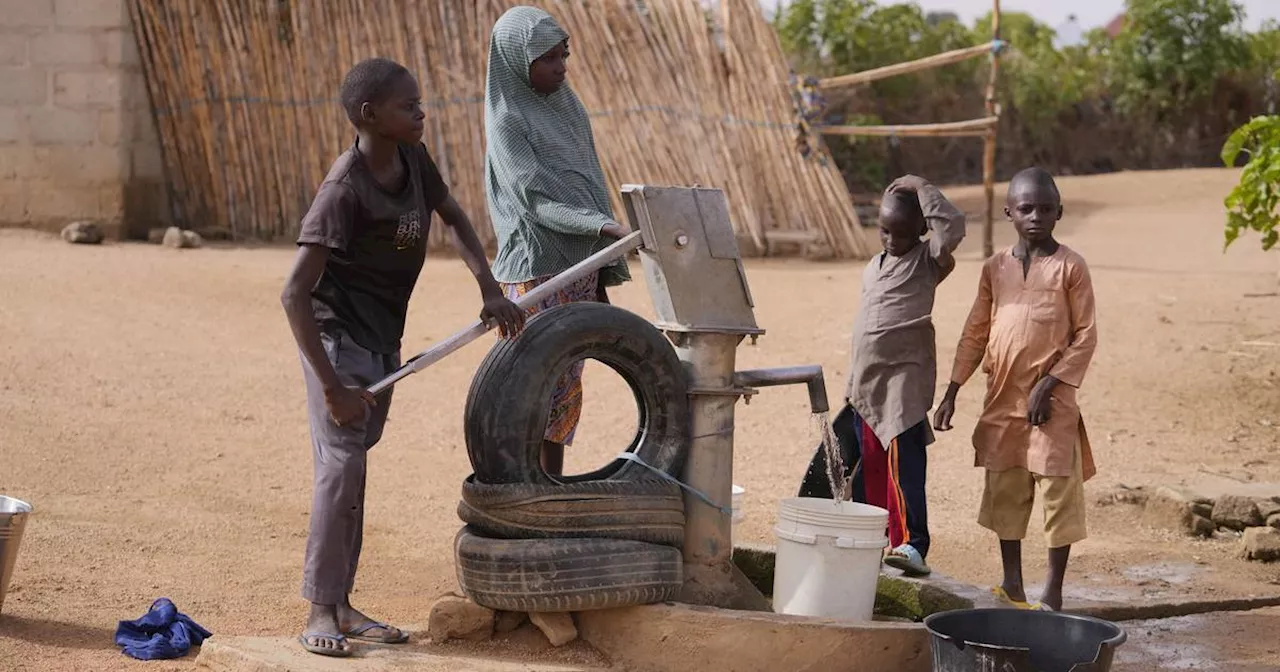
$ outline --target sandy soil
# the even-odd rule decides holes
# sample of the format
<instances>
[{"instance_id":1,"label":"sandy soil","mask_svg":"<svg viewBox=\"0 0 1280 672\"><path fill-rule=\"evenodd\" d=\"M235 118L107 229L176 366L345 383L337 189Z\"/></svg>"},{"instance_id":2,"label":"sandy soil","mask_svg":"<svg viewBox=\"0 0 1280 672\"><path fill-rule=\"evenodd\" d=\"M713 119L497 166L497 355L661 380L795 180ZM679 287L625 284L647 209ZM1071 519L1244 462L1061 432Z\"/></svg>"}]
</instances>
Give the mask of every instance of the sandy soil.
<instances>
[{"instance_id":1,"label":"sandy soil","mask_svg":"<svg viewBox=\"0 0 1280 672\"><path fill-rule=\"evenodd\" d=\"M299 361L276 298L292 257L288 248L172 250L138 244L74 247L32 232L0 231L0 490L36 505L0 624L0 670L142 669L116 652L111 640L116 620L139 617L155 597L166 596L216 634L289 634L299 630L306 607L297 595L312 473ZM1068 213L1059 237L1089 259L1097 288L1101 345L1081 396L1101 474L1087 485L1091 499L1115 485L1178 483L1206 472L1280 482L1280 365L1280 298L1275 296L1280 257L1261 253L1252 239L1221 252L1222 199L1233 179L1231 171L1187 171L1066 179L1061 182ZM354 602L393 623L423 623L431 598L455 586L450 550L459 482L470 472L460 430L464 395L488 343L473 345L398 388L385 438L372 454L364 560ZM1191 543L1141 527L1131 507L1091 507L1092 538L1076 547L1068 597L1120 598L1156 593L1219 596L1276 592L1280 569L1238 561L1232 541ZM748 264L759 322L769 331L756 346L740 349L740 367L822 363L834 401L842 388L861 265L763 261ZM777 499L794 494L816 439L802 389L768 389L738 413L736 481L748 489L740 539L769 542ZM962 393L957 428L931 449L931 516L937 569L967 580L989 583L999 574L993 539L974 523L980 483L968 442L982 387L976 380ZM412 306L404 349L414 353L463 326L478 310L477 293L460 261L442 258L427 263ZM632 429L617 414L628 394L620 379L598 364L588 368L586 417L569 468L583 471L615 454ZM981 228L974 226L956 274L940 288L935 316L943 378L977 283ZM1191 659L1277 666L1274 613L1229 620L1239 628ZM615 302L644 315L652 314L644 286L633 284L615 293ZM1170 643L1195 634L1157 625L1131 639ZM951 193L980 222L981 190L966 187ZM1123 670L1179 668L1166 658L1135 657ZM1042 572L1039 534L1028 538L1028 576ZM146 665L151 670L192 669L189 661ZM1010 226L1000 223L996 242L1010 243Z\"/></svg>"}]
</instances>

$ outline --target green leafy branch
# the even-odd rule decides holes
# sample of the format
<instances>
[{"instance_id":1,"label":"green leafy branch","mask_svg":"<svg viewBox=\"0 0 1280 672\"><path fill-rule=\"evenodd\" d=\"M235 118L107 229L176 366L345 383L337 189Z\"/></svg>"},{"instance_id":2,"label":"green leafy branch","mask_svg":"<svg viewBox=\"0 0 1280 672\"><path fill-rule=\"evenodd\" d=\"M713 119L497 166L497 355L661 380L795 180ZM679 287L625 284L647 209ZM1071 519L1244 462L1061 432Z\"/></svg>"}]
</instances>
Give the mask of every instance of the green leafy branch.
<instances>
[{"instance_id":1,"label":"green leafy branch","mask_svg":"<svg viewBox=\"0 0 1280 672\"><path fill-rule=\"evenodd\" d=\"M1221 156L1226 165L1234 166L1241 154L1247 154L1248 158L1237 185L1224 200L1227 212L1224 249L1232 244L1246 229L1260 233L1263 250L1271 250L1280 240L1280 120L1280 116L1258 116L1232 133L1224 145Z\"/></svg>"}]
</instances>

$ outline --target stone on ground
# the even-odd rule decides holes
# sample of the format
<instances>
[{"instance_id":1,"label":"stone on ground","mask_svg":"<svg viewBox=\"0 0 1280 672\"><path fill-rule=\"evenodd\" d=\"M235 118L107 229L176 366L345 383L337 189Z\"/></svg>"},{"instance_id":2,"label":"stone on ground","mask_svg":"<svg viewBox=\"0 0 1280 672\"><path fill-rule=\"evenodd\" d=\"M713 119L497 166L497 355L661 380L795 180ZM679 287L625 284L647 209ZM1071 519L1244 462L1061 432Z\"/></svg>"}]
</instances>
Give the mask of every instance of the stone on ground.
<instances>
[{"instance_id":1,"label":"stone on ground","mask_svg":"<svg viewBox=\"0 0 1280 672\"><path fill-rule=\"evenodd\" d=\"M203 240L200 235L192 231L180 229L179 227L173 226L165 230L161 240L162 244L173 249L192 248L198 248L202 246Z\"/></svg>"},{"instance_id":2,"label":"stone on ground","mask_svg":"<svg viewBox=\"0 0 1280 672\"><path fill-rule=\"evenodd\" d=\"M460 596L447 595L440 598L432 605L428 625L428 635L432 642L439 643L454 639L481 641L492 636L495 623L495 612Z\"/></svg>"},{"instance_id":3,"label":"stone on ground","mask_svg":"<svg viewBox=\"0 0 1280 672\"><path fill-rule=\"evenodd\" d=\"M1204 503L1206 502L1196 502L1192 504L1192 510L1195 515L1208 519L1212 519L1213 506L1212 502Z\"/></svg>"},{"instance_id":4,"label":"stone on ground","mask_svg":"<svg viewBox=\"0 0 1280 672\"><path fill-rule=\"evenodd\" d=\"M1280 529L1280 514L1274 514L1267 519L1267 524L1270 528Z\"/></svg>"},{"instance_id":5,"label":"stone on ground","mask_svg":"<svg viewBox=\"0 0 1280 672\"><path fill-rule=\"evenodd\" d=\"M183 241L182 230L178 227L172 226L167 228L162 238L162 244L167 247L178 249L183 246Z\"/></svg>"},{"instance_id":6,"label":"stone on ground","mask_svg":"<svg viewBox=\"0 0 1280 672\"><path fill-rule=\"evenodd\" d=\"M1209 537L1213 535L1217 528L1216 524L1210 519L1200 515L1193 515L1191 521L1191 533L1196 536L1201 537Z\"/></svg>"},{"instance_id":7,"label":"stone on ground","mask_svg":"<svg viewBox=\"0 0 1280 672\"><path fill-rule=\"evenodd\" d=\"M1280 561L1280 530L1269 527L1252 527L1245 530L1243 537L1243 545L1242 554L1246 559L1267 562Z\"/></svg>"},{"instance_id":8,"label":"stone on ground","mask_svg":"<svg viewBox=\"0 0 1280 672\"><path fill-rule=\"evenodd\" d=\"M61 236L64 241L75 244L98 244L102 243L104 239L104 235L96 223L89 221L77 221L69 224L61 230Z\"/></svg>"},{"instance_id":9,"label":"stone on ground","mask_svg":"<svg viewBox=\"0 0 1280 672\"><path fill-rule=\"evenodd\" d=\"M536 612L528 614L531 622L543 632L553 646L560 647L578 638L578 631L571 614L564 612L544 613Z\"/></svg>"},{"instance_id":10,"label":"stone on ground","mask_svg":"<svg viewBox=\"0 0 1280 672\"><path fill-rule=\"evenodd\" d=\"M1220 527L1241 531L1247 528L1261 526L1265 522L1259 512L1253 498L1233 495L1224 495L1216 500L1214 505L1212 521Z\"/></svg>"},{"instance_id":11,"label":"stone on ground","mask_svg":"<svg viewBox=\"0 0 1280 672\"><path fill-rule=\"evenodd\" d=\"M1186 493L1174 488L1163 486L1158 488L1147 498L1143 513L1143 520L1146 525L1156 528L1191 534L1200 534L1194 520L1195 514L1193 510L1194 499Z\"/></svg>"},{"instance_id":12,"label":"stone on ground","mask_svg":"<svg viewBox=\"0 0 1280 672\"><path fill-rule=\"evenodd\" d=\"M520 628L524 623L528 621L528 614L524 612L499 611L496 616L495 623L495 633L500 634L506 634Z\"/></svg>"},{"instance_id":13,"label":"stone on ground","mask_svg":"<svg viewBox=\"0 0 1280 672\"><path fill-rule=\"evenodd\" d=\"M1259 513L1262 518L1268 520L1273 516L1280 514L1280 503L1270 499L1263 499L1256 502Z\"/></svg>"},{"instance_id":14,"label":"stone on ground","mask_svg":"<svg viewBox=\"0 0 1280 672\"><path fill-rule=\"evenodd\" d=\"M1118 505L1144 505L1150 494L1143 486L1131 487L1121 483L1114 486L1101 493L1095 500L1100 506Z\"/></svg>"}]
</instances>

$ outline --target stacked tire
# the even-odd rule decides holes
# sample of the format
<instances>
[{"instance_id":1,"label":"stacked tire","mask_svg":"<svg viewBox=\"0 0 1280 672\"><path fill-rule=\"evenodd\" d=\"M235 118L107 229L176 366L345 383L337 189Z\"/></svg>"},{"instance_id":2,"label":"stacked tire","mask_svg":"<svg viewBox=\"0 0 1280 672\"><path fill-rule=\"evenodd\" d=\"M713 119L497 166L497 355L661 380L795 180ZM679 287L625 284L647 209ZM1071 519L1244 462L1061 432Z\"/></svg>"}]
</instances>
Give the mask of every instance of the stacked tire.
<instances>
[{"instance_id":1,"label":"stacked tire","mask_svg":"<svg viewBox=\"0 0 1280 672\"><path fill-rule=\"evenodd\" d=\"M459 585L468 598L483 606L503 611L562 612L630 606L672 600L682 584L683 501L679 487L653 470L678 477L688 450L689 407L687 381L681 364L667 338L643 318L614 306L596 303L571 303L535 315L517 338L499 341L484 360L472 383L465 409L465 439L474 474L464 482L457 514L466 525L455 538L455 556ZM620 458L592 473L571 477L551 477L540 467L540 453L548 419L547 402L560 375L575 362L589 358L608 364L632 387L640 413L637 434L626 449L644 463Z\"/></svg>"}]
</instances>

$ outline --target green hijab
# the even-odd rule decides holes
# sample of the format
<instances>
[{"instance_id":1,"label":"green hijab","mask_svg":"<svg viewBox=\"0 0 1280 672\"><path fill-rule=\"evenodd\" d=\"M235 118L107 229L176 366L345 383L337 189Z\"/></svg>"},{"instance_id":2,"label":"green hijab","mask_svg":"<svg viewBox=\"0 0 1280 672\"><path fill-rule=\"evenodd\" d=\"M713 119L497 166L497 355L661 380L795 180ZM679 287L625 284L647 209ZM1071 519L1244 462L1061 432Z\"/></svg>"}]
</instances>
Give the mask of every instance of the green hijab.
<instances>
[{"instance_id":1,"label":"green hijab","mask_svg":"<svg viewBox=\"0 0 1280 672\"><path fill-rule=\"evenodd\" d=\"M485 100L486 153L485 158L487 204L500 247L492 269L499 282L523 282L563 271L614 242L600 235L601 228L614 220L605 178L596 151L591 127L585 108L567 83L550 96L537 93L530 85L529 65L569 37L550 14L540 9L522 6L511 8L496 23L491 34ZM630 278L624 260L601 271L605 285L618 285Z\"/></svg>"}]
</instances>

